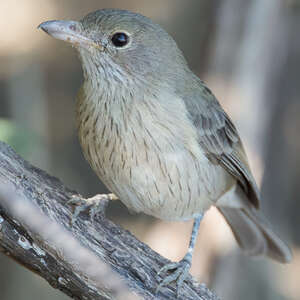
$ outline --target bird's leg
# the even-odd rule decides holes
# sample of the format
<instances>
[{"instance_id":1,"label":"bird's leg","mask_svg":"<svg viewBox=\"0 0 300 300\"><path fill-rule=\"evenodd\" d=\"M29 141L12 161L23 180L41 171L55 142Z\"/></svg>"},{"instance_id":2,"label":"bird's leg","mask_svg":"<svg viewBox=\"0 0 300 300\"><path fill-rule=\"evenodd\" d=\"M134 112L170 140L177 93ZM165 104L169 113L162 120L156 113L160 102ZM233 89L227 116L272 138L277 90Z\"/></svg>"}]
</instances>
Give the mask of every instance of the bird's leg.
<instances>
[{"instance_id":1,"label":"bird's leg","mask_svg":"<svg viewBox=\"0 0 300 300\"><path fill-rule=\"evenodd\" d=\"M76 221L78 217L81 212L88 211L88 212L93 223L95 216L99 213L100 213L104 214L108 203L111 200L115 200L119 199L113 194L99 194L95 196L87 199L83 198L78 195L73 195L71 199L67 202L67 204L75 206L75 207L71 220L71 225L73 225Z\"/></svg>"},{"instance_id":2,"label":"bird's leg","mask_svg":"<svg viewBox=\"0 0 300 300\"><path fill-rule=\"evenodd\" d=\"M190 241L188 251L182 260L176 263L171 263L164 266L158 273L158 275L171 271L172 273L164 278L157 287L156 292L158 292L162 287L167 285L175 280L177 287L177 297L186 277L188 276L192 261L192 256L197 236L199 229L200 224L204 214L200 214L199 216L195 218L194 222Z\"/></svg>"}]
</instances>

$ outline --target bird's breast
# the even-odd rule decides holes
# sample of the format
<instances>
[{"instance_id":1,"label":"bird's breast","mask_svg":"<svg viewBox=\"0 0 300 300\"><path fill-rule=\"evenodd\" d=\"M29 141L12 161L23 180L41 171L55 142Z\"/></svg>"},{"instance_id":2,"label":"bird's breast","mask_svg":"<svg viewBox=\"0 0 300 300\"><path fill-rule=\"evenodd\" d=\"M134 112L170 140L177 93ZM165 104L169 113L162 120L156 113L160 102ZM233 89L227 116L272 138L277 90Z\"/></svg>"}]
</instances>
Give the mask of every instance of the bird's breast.
<instances>
[{"instance_id":1,"label":"bird's breast","mask_svg":"<svg viewBox=\"0 0 300 300\"><path fill-rule=\"evenodd\" d=\"M78 101L77 115L79 138L84 154L93 169L106 186L121 199L124 204L130 209L137 212L142 212L162 219L175 220L182 220L191 218L209 207L222 191L228 189L222 181L226 175L222 169L211 164L199 147L194 129L182 112L183 108L177 107L177 118L173 116L173 108L167 110L154 100L144 101L138 101L134 103L118 100L117 107L113 107L112 99L100 99L100 101L92 101L87 97Z\"/></svg>"}]
</instances>

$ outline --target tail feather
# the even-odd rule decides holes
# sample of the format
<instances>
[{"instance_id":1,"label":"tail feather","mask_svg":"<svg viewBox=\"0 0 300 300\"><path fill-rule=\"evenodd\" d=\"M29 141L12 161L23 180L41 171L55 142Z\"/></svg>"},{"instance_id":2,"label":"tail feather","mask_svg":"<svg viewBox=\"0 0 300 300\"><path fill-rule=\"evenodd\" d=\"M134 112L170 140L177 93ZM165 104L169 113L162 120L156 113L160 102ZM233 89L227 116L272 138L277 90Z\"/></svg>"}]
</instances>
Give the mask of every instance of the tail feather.
<instances>
[{"instance_id":1,"label":"tail feather","mask_svg":"<svg viewBox=\"0 0 300 300\"><path fill-rule=\"evenodd\" d=\"M290 261L292 257L291 252L287 245L273 232L263 218L254 207L237 208L227 207L217 207L223 215L230 226L241 248L249 255L265 255L279 262L286 263Z\"/></svg>"}]
</instances>

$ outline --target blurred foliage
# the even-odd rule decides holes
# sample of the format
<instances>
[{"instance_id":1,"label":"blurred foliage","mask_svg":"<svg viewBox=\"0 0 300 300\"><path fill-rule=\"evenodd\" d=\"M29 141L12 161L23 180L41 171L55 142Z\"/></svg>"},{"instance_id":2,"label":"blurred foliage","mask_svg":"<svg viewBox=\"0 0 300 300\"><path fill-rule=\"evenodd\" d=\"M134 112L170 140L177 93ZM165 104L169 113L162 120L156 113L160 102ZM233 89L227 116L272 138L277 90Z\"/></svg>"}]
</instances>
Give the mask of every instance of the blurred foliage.
<instances>
[{"instance_id":1,"label":"blurred foliage","mask_svg":"<svg viewBox=\"0 0 300 300\"><path fill-rule=\"evenodd\" d=\"M37 136L32 131L25 129L27 128L22 127L13 121L8 119L0 118L0 140L8 144L13 147L15 151L25 158L29 157L31 152L39 147L39 141Z\"/></svg>"}]
</instances>

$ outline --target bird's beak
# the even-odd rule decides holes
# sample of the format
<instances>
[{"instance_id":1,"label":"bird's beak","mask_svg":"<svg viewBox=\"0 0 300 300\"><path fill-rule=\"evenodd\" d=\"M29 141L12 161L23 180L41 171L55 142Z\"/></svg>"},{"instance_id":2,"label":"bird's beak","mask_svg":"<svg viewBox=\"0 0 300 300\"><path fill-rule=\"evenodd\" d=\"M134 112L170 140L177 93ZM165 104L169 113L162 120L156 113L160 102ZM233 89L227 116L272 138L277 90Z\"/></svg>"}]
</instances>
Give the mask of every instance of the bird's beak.
<instances>
[{"instance_id":1,"label":"bird's beak","mask_svg":"<svg viewBox=\"0 0 300 300\"><path fill-rule=\"evenodd\" d=\"M86 48L90 48L91 46L98 49L102 51L103 47L98 43L97 43L90 38L86 36L82 32L80 23L75 21L59 20L55 20L51 21L47 21L39 25L37 29L41 29L54 38L62 40L70 43L76 46L80 46Z\"/></svg>"}]
</instances>

